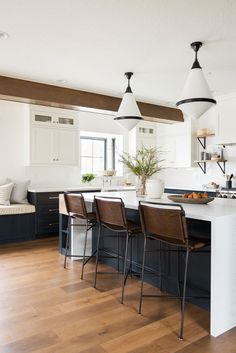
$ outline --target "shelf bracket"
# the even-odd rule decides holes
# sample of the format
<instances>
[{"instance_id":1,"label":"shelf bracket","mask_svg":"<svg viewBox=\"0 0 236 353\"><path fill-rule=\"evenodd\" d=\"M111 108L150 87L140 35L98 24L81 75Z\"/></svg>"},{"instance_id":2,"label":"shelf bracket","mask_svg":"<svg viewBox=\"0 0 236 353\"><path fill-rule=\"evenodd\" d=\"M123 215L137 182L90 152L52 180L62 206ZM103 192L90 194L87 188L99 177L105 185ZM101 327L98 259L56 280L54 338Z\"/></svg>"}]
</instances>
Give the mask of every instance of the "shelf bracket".
<instances>
[{"instance_id":1,"label":"shelf bracket","mask_svg":"<svg viewBox=\"0 0 236 353\"><path fill-rule=\"evenodd\" d=\"M205 151L206 145L206 137L197 137L197 138L199 142Z\"/></svg>"},{"instance_id":2,"label":"shelf bracket","mask_svg":"<svg viewBox=\"0 0 236 353\"><path fill-rule=\"evenodd\" d=\"M206 162L197 162L198 166L200 167L204 174L206 174Z\"/></svg>"},{"instance_id":3,"label":"shelf bracket","mask_svg":"<svg viewBox=\"0 0 236 353\"><path fill-rule=\"evenodd\" d=\"M225 161L220 161L222 162L218 161L217 162L217 163L223 174L225 174ZM223 165L220 164L221 162L222 164Z\"/></svg>"}]
</instances>

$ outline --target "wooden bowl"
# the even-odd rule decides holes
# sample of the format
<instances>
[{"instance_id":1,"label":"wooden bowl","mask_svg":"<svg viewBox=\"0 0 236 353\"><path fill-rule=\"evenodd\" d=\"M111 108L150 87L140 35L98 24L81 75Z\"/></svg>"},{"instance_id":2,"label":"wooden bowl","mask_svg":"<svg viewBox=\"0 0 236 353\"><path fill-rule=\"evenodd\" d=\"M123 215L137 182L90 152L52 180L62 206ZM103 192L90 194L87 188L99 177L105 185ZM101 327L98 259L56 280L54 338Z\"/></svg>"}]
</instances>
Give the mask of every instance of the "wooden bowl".
<instances>
[{"instance_id":1,"label":"wooden bowl","mask_svg":"<svg viewBox=\"0 0 236 353\"><path fill-rule=\"evenodd\" d=\"M168 199L177 203L197 204L208 204L208 203L213 201L214 199L214 197L202 198L195 198L197 199L191 198L185 198L181 196L183 195L167 195Z\"/></svg>"}]
</instances>

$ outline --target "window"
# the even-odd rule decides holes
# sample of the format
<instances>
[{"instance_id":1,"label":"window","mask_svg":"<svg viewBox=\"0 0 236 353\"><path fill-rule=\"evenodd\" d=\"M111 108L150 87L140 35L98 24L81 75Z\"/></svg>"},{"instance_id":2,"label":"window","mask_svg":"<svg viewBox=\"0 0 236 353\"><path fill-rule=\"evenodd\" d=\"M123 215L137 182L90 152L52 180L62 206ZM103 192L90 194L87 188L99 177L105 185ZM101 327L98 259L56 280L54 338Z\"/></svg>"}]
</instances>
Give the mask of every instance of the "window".
<instances>
[{"instance_id":1,"label":"window","mask_svg":"<svg viewBox=\"0 0 236 353\"><path fill-rule=\"evenodd\" d=\"M80 139L81 154L80 156L81 174L88 173L86 172L91 172L95 174L99 174L103 170L107 169L107 140L108 139L104 138L81 136Z\"/></svg>"},{"instance_id":2,"label":"window","mask_svg":"<svg viewBox=\"0 0 236 353\"><path fill-rule=\"evenodd\" d=\"M123 165L120 161L120 154L123 153L123 136L121 135L105 133L101 133L89 131L80 131L80 158L81 174L92 172L98 176L102 176L104 170L108 170L112 169L116 171L116 176L123 176Z\"/></svg>"}]
</instances>

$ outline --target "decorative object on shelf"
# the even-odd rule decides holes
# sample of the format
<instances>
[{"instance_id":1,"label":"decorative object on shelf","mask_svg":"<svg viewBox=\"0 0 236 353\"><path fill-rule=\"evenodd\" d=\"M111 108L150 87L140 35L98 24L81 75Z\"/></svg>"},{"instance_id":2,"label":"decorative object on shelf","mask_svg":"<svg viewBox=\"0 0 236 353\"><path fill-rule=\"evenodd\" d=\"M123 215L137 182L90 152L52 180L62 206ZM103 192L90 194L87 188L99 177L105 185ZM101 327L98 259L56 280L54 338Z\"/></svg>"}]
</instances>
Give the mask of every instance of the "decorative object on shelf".
<instances>
[{"instance_id":1,"label":"decorative object on shelf","mask_svg":"<svg viewBox=\"0 0 236 353\"><path fill-rule=\"evenodd\" d=\"M224 174L225 174L225 163L228 161L224 159L223 153L223 149L221 149L221 153L220 154L216 153L212 154L205 152L206 151L201 152L201 159L199 160L195 160L194 163L197 163L200 168L203 172L205 175L206 173L206 163L212 162L216 162L219 167ZM198 141L204 150L206 149L206 138L209 136L211 136L215 134L211 133L205 136L201 136L197 135L197 137Z\"/></svg>"},{"instance_id":2,"label":"decorative object on shelf","mask_svg":"<svg viewBox=\"0 0 236 353\"><path fill-rule=\"evenodd\" d=\"M211 92L209 88L206 80L203 74L202 69L199 63L197 55L198 51L203 43L201 42L192 42L191 47L195 53L195 60L193 64L190 72L187 78L182 94L182 98L176 104L183 112L192 117L196 119L200 117L204 113L212 106L216 104L216 100L212 96Z\"/></svg>"},{"instance_id":3,"label":"decorative object on shelf","mask_svg":"<svg viewBox=\"0 0 236 353\"><path fill-rule=\"evenodd\" d=\"M82 175L82 180L81 178L82 183L89 183L93 180L95 179L96 175L92 173L86 173Z\"/></svg>"},{"instance_id":4,"label":"decorative object on shelf","mask_svg":"<svg viewBox=\"0 0 236 353\"><path fill-rule=\"evenodd\" d=\"M212 154L212 155L210 159L213 161L220 161L221 160L221 156L217 153L216 153Z\"/></svg>"},{"instance_id":5,"label":"decorative object on shelf","mask_svg":"<svg viewBox=\"0 0 236 353\"><path fill-rule=\"evenodd\" d=\"M115 118L114 119L121 127L129 131L130 130L134 128L143 118L142 117L134 96L130 86L130 80L133 74L132 72L126 72L125 75L127 77L128 81L128 85L127 87L119 108Z\"/></svg>"},{"instance_id":6,"label":"decorative object on shelf","mask_svg":"<svg viewBox=\"0 0 236 353\"><path fill-rule=\"evenodd\" d=\"M174 195L170 195L166 196L172 201L180 203L197 204L206 204L213 201L214 199L214 197L209 197L207 193L202 194L200 193L193 192L192 194Z\"/></svg>"},{"instance_id":7,"label":"decorative object on shelf","mask_svg":"<svg viewBox=\"0 0 236 353\"><path fill-rule=\"evenodd\" d=\"M147 179L146 187L147 197L153 199L155 198L160 199L162 196L164 192L164 181L160 179L149 179L148 181Z\"/></svg>"},{"instance_id":8,"label":"decorative object on shelf","mask_svg":"<svg viewBox=\"0 0 236 353\"><path fill-rule=\"evenodd\" d=\"M132 173L138 177L137 195L142 196L146 195L146 183L148 179L163 168L162 163L165 159L162 159L163 152L156 148L152 147L146 147L142 146L142 148L137 151L136 156L132 156L128 153L125 153L119 157L121 157L121 161Z\"/></svg>"}]
</instances>

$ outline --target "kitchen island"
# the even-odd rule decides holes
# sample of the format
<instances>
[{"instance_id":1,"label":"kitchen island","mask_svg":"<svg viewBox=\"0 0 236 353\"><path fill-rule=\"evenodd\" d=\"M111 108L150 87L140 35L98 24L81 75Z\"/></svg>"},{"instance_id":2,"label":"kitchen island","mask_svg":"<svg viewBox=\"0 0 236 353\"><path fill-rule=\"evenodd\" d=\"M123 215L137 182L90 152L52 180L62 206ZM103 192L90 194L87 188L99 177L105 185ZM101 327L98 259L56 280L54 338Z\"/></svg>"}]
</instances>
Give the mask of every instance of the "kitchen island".
<instances>
[{"instance_id":1,"label":"kitchen island","mask_svg":"<svg viewBox=\"0 0 236 353\"><path fill-rule=\"evenodd\" d=\"M195 205L183 204L187 219L192 220L194 226L195 221L200 222L200 229L204 223L203 229L209 230L211 238L211 254L209 267L210 275L210 332L212 336L217 336L230 329L236 325L236 233L236 201L227 199L215 199L212 203L205 205ZM137 198L134 191L124 192L85 193L84 196L86 202L92 204L94 199L94 195L118 197L122 198L128 213L137 213L139 198ZM201 280L201 272L204 272L197 262L197 256L193 263L196 272ZM162 199L153 199L149 201L172 203L167 198L166 193Z\"/></svg>"}]
</instances>

